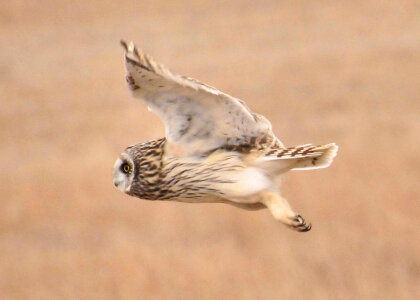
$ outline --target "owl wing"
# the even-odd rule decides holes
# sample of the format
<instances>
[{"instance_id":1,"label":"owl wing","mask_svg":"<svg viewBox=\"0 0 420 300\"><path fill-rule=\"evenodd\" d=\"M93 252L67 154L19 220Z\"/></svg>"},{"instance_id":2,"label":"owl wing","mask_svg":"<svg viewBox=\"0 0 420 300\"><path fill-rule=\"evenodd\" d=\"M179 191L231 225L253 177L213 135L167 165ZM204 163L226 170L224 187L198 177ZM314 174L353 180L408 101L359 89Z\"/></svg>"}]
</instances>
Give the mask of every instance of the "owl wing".
<instances>
[{"instance_id":1,"label":"owl wing","mask_svg":"<svg viewBox=\"0 0 420 300\"><path fill-rule=\"evenodd\" d=\"M225 145L243 145L262 136L268 136L276 139L272 133L270 121L260 115L254 114L246 107L242 101L191 78L173 74L165 67L157 63L149 56L138 50L132 42L128 43L120 41L125 50L126 79L133 96L145 102L149 109L157 114L164 122L168 141L171 148L185 155L199 155Z\"/></svg>"}]
</instances>

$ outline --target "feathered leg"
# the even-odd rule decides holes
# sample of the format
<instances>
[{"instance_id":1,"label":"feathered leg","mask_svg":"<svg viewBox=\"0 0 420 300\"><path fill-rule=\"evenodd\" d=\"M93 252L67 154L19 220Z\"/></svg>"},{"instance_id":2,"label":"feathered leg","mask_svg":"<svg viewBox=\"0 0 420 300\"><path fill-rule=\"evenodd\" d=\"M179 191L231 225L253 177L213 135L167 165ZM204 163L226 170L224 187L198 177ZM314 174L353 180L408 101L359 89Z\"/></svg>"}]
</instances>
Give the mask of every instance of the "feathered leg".
<instances>
[{"instance_id":1,"label":"feathered leg","mask_svg":"<svg viewBox=\"0 0 420 300\"><path fill-rule=\"evenodd\" d=\"M295 213L291 208L286 199L282 197L276 193L270 192L264 192L261 196L261 201L271 212L275 219L281 222L292 229L301 232L305 232L311 230L311 224L306 224L305 220L298 214Z\"/></svg>"}]
</instances>

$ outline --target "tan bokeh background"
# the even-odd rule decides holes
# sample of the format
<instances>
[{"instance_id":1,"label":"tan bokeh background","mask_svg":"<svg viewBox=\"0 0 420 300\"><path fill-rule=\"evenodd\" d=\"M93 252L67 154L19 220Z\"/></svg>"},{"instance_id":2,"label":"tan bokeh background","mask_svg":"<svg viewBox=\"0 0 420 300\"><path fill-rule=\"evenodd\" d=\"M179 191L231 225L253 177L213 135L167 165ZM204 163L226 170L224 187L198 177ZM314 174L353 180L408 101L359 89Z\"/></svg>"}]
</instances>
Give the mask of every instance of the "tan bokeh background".
<instances>
[{"instance_id":1,"label":"tan bokeh background","mask_svg":"<svg viewBox=\"0 0 420 300\"><path fill-rule=\"evenodd\" d=\"M2 299L366 299L414 299L420 294L419 153L420 111L419 86L420 47L419 7L416 1L198 1L72 1L12 1L3 2L0 8L0 292ZM164 132L161 122L139 102L132 100L125 84L120 38L132 39L143 49L178 73L194 77L242 99L254 110L267 116L272 122L275 131L286 145L335 142L341 146L338 157L330 169L292 173L285 179L284 192L296 210L313 223L313 230L304 234L293 232L274 221L268 211L249 212L221 204L187 204L144 201L126 196L113 187L111 172L115 159L127 145L162 136Z\"/></svg>"}]
</instances>

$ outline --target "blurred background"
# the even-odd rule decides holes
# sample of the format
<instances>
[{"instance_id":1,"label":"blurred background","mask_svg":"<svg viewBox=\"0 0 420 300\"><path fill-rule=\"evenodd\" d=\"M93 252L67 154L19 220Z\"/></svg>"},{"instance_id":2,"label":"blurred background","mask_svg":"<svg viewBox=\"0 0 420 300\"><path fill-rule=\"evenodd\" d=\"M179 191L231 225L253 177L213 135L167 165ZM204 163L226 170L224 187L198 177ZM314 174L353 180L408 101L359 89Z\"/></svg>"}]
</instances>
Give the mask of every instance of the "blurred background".
<instances>
[{"instance_id":1,"label":"blurred background","mask_svg":"<svg viewBox=\"0 0 420 300\"><path fill-rule=\"evenodd\" d=\"M2 299L306 299L418 299L420 292L419 115L420 22L418 1L124 1L11 1L2 2L0 14L0 292ZM267 210L251 212L220 204L189 204L144 201L124 195L114 187L111 174L114 161L127 145L163 136L163 125L143 104L132 99L125 83L121 38L135 41L138 46L177 73L196 78L244 100L250 108L271 120L275 132L286 145L337 142L341 149L330 169L289 173L282 190L295 209L314 225L312 231L302 234L291 231L275 221Z\"/></svg>"}]
</instances>

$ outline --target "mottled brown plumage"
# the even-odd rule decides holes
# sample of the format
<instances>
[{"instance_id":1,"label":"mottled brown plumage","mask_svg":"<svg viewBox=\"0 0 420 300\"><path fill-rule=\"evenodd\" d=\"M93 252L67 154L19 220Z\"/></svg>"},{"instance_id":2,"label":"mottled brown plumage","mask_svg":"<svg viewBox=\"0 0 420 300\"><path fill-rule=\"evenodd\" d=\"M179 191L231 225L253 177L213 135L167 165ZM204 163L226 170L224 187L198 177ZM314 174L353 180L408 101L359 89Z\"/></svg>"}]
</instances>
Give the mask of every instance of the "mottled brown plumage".
<instances>
[{"instance_id":1,"label":"mottled brown plumage","mask_svg":"<svg viewBox=\"0 0 420 300\"><path fill-rule=\"evenodd\" d=\"M280 196L279 189L281 175L290 170L302 170L328 167L337 153L337 146L333 144L318 146L308 145L286 148L273 133L270 122L264 117L251 112L242 101L191 78L172 74L168 69L158 64L149 56L141 52L131 43L122 42L126 55L127 83L135 98L139 98L164 121L166 129L166 137L128 147L121 155L114 165L114 183L119 189L132 196L150 200L170 200L186 202L222 202L249 209L268 207L276 219L298 231L307 231L312 227L300 216L293 212L286 200Z\"/></svg>"}]
</instances>

